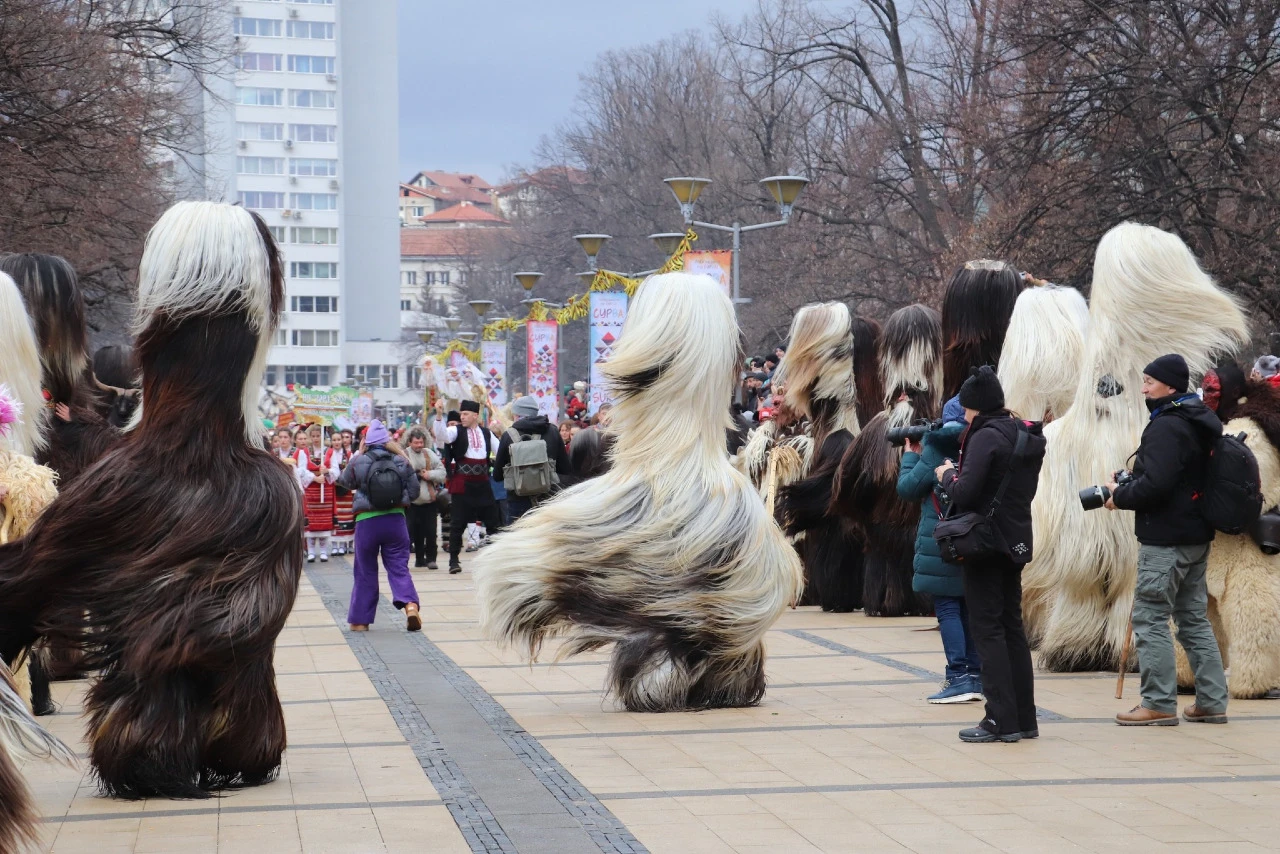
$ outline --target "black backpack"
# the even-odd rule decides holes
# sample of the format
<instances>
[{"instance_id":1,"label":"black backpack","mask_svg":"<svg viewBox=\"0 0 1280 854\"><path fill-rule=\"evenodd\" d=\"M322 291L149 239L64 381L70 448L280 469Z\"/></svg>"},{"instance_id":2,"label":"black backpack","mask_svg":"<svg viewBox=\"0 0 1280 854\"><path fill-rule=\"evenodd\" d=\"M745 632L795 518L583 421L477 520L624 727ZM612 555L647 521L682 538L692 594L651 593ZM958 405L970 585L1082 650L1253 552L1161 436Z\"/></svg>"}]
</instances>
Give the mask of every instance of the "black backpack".
<instances>
[{"instance_id":1,"label":"black backpack","mask_svg":"<svg viewBox=\"0 0 1280 854\"><path fill-rule=\"evenodd\" d=\"M374 449L368 452L372 461L362 490L375 510L390 510L402 505L403 498L403 486L400 474L395 465L394 455L384 449Z\"/></svg>"},{"instance_id":2,"label":"black backpack","mask_svg":"<svg viewBox=\"0 0 1280 854\"><path fill-rule=\"evenodd\" d=\"M1203 492L1199 503L1202 515L1213 528L1225 534L1240 534L1250 529L1261 515L1263 500L1260 487L1260 472L1255 456L1245 443L1246 433L1233 435L1225 434L1215 439L1210 449Z\"/></svg>"}]
</instances>

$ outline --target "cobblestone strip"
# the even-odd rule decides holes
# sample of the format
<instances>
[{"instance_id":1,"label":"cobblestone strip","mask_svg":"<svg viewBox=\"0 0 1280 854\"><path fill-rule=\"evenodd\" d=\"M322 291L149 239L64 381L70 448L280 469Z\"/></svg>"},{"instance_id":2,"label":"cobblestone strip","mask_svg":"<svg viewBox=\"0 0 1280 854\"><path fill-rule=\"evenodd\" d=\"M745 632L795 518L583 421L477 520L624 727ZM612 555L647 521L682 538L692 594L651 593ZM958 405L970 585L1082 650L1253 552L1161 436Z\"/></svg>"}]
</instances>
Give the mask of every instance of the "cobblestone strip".
<instances>
[{"instance_id":1,"label":"cobblestone strip","mask_svg":"<svg viewBox=\"0 0 1280 854\"><path fill-rule=\"evenodd\" d=\"M408 642L418 650L471 705L508 747L550 792L569 814L579 821L590 837L605 854L648 854L647 850L631 833L622 822L547 751L536 738L520 727L505 708L423 633L407 634ZM379 600L379 609L384 619L395 621L402 617L384 597Z\"/></svg>"},{"instance_id":2,"label":"cobblestone strip","mask_svg":"<svg viewBox=\"0 0 1280 854\"><path fill-rule=\"evenodd\" d=\"M444 802L472 851L478 854L519 854L490 810L446 751L422 714L365 636L358 633L344 632L345 639L386 705L423 769ZM347 603L338 598L326 580L308 566L306 574L335 621L344 626L346 619Z\"/></svg>"}]
</instances>

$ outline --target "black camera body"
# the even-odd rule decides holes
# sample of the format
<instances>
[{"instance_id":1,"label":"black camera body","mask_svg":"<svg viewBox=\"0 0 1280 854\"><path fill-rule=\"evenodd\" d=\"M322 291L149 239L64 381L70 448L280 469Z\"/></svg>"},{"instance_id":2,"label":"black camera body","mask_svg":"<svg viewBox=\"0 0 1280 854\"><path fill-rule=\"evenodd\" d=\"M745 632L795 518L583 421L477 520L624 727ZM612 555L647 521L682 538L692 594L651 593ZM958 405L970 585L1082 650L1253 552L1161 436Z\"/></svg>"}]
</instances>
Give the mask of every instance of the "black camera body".
<instances>
[{"instance_id":1,"label":"black camera body","mask_svg":"<svg viewBox=\"0 0 1280 854\"><path fill-rule=\"evenodd\" d=\"M902 447L909 440L915 443L921 442L924 436L932 430L940 428L943 424L942 419L933 420L925 419L919 419L910 425L905 427L890 428L886 433L886 439L891 446Z\"/></svg>"},{"instance_id":2,"label":"black camera body","mask_svg":"<svg viewBox=\"0 0 1280 854\"><path fill-rule=\"evenodd\" d=\"M1084 511L1102 508L1111 497L1111 491L1104 485L1094 485L1079 491L1079 498ZM1131 471L1121 470L1113 473L1112 477L1117 486L1129 483L1134 479Z\"/></svg>"}]
</instances>

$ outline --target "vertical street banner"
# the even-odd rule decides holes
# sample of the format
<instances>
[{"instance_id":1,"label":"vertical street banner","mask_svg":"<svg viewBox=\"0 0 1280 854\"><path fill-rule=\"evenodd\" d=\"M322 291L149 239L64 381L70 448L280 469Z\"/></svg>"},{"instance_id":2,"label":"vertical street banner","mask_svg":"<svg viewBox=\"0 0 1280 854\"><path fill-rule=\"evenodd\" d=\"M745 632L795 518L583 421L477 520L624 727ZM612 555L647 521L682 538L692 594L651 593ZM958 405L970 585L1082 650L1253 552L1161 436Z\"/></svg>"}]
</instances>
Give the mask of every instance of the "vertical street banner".
<instances>
[{"instance_id":1,"label":"vertical street banner","mask_svg":"<svg viewBox=\"0 0 1280 854\"><path fill-rule=\"evenodd\" d=\"M621 292L591 292L590 297L590 391L588 403L588 413L595 416L601 405L613 403L613 396L608 388L603 369L620 337L628 306L628 296Z\"/></svg>"},{"instance_id":2,"label":"vertical street banner","mask_svg":"<svg viewBox=\"0 0 1280 854\"><path fill-rule=\"evenodd\" d=\"M726 296L732 297L732 250L695 250L684 253L684 272L707 275L719 282Z\"/></svg>"},{"instance_id":3,"label":"vertical street banner","mask_svg":"<svg viewBox=\"0 0 1280 854\"><path fill-rule=\"evenodd\" d=\"M540 414L546 415L553 423L559 416L559 400L557 364L558 329L555 321L532 321L527 321L527 392L538 400Z\"/></svg>"},{"instance_id":4,"label":"vertical street banner","mask_svg":"<svg viewBox=\"0 0 1280 854\"><path fill-rule=\"evenodd\" d=\"M507 400L506 382L507 368L507 341L482 341L481 346L481 372L490 405L494 407L502 406Z\"/></svg>"}]
</instances>

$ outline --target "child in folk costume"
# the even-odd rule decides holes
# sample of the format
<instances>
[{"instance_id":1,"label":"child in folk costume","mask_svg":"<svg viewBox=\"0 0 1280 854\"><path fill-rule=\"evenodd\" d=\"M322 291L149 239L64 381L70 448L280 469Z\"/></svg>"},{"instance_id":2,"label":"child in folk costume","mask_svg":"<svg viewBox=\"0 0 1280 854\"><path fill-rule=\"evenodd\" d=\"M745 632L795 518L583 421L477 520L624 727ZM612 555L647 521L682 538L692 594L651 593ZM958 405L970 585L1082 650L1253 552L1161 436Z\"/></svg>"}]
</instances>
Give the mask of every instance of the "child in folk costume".
<instances>
[{"instance_id":1,"label":"child in folk costume","mask_svg":"<svg viewBox=\"0 0 1280 854\"><path fill-rule=\"evenodd\" d=\"M305 453L305 465L312 478L304 493L304 508L307 518L307 562L314 562L318 551L321 562L328 562L330 539L334 526L334 494L333 483L338 475L327 466L328 455L324 440L323 429L319 424L312 424L306 430L307 447Z\"/></svg>"},{"instance_id":2,"label":"child in folk costume","mask_svg":"<svg viewBox=\"0 0 1280 854\"><path fill-rule=\"evenodd\" d=\"M331 553L344 556L349 550L353 540L354 528L353 496L351 491L339 486L334 482L333 494L333 532L331 536ZM325 455L325 468L333 473L335 481L350 461L351 453L348 446L351 436L350 431L335 432L330 436L330 446Z\"/></svg>"}]
</instances>

